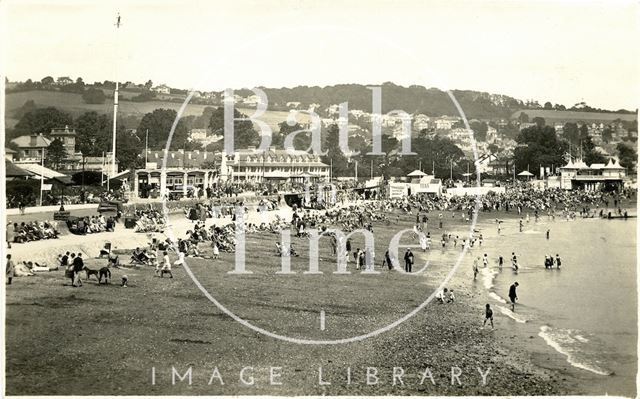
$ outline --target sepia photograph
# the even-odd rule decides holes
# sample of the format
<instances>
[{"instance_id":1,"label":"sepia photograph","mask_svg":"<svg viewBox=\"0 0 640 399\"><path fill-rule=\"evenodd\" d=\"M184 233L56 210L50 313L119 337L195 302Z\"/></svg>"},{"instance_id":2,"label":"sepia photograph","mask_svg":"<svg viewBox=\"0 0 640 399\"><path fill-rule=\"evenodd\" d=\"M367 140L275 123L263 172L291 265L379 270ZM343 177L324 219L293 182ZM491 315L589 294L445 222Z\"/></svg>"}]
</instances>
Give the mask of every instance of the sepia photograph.
<instances>
[{"instance_id":1,"label":"sepia photograph","mask_svg":"<svg viewBox=\"0 0 640 399\"><path fill-rule=\"evenodd\" d=\"M128 0L0 0L0 123L4 146L0 198L4 227L0 236L6 268L2 283L2 395L9 397L75 396L470 397L575 396L636 398L638 394L638 100L640 93L640 3L636 0L345 0Z\"/></svg>"}]
</instances>

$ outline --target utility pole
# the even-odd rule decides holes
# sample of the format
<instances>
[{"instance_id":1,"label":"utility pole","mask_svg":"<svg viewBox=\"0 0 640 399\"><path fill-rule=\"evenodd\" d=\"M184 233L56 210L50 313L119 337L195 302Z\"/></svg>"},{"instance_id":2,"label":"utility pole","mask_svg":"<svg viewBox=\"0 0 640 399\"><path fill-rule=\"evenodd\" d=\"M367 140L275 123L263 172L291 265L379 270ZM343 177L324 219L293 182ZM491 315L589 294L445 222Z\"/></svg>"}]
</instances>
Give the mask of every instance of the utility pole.
<instances>
[{"instance_id":1,"label":"utility pole","mask_svg":"<svg viewBox=\"0 0 640 399\"><path fill-rule=\"evenodd\" d=\"M145 142L145 169L146 169L148 161L148 129L146 129Z\"/></svg>"},{"instance_id":2,"label":"utility pole","mask_svg":"<svg viewBox=\"0 0 640 399\"><path fill-rule=\"evenodd\" d=\"M330 184L332 182L333 174L333 161L331 157L330 159L330 173L329 180Z\"/></svg>"},{"instance_id":3,"label":"utility pole","mask_svg":"<svg viewBox=\"0 0 640 399\"><path fill-rule=\"evenodd\" d=\"M450 180L452 180L452 174L453 162L451 159L450 164Z\"/></svg>"},{"instance_id":4,"label":"utility pole","mask_svg":"<svg viewBox=\"0 0 640 399\"><path fill-rule=\"evenodd\" d=\"M355 164L355 178L357 184L358 178L358 162L356 159Z\"/></svg>"},{"instance_id":5,"label":"utility pole","mask_svg":"<svg viewBox=\"0 0 640 399\"><path fill-rule=\"evenodd\" d=\"M373 160L371 160L371 178L372 180L374 176L373 169Z\"/></svg>"},{"instance_id":6,"label":"utility pole","mask_svg":"<svg viewBox=\"0 0 640 399\"><path fill-rule=\"evenodd\" d=\"M41 160L42 172L41 170L40 189L40 206L44 205L43 204L43 199L44 171L44 157L45 147L42 147Z\"/></svg>"}]
</instances>

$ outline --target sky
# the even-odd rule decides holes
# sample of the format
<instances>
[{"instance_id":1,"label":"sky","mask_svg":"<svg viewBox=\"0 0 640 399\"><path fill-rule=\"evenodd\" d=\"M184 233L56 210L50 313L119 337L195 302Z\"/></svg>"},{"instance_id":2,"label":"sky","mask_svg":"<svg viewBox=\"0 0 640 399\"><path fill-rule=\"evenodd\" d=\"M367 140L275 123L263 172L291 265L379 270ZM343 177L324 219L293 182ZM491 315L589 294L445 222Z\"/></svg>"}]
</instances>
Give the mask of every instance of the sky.
<instances>
[{"instance_id":1,"label":"sky","mask_svg":"<svg viewBox=\"0 0 640 399\"><path fill-rule=\"evenodd\" d=\"M11 81L38 80L48 75L78 77L89 83L106 80L164 83L172 87L211 90L260 86L270 87L321 86L343 83L380 84L388 81L407 86L413 84L444 89L469 89L570 106L582 101L592 106L610 109L636 109L640 89L639 1L412 1L358 1L260 0L209 1L197 0L59 1L5 0L0 3L2 14L2 71ZM123 25L117 30L114 22L119 11Z\"/></svg>"}]
</instances>

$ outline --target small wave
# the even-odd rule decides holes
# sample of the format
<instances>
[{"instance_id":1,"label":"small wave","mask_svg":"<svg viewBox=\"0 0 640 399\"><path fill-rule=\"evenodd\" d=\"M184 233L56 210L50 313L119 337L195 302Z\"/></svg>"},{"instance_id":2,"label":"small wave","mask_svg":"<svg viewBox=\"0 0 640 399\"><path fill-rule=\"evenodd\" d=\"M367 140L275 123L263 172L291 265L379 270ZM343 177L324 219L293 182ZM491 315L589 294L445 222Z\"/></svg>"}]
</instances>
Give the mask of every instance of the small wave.
<instances>
[{"instance_id":1,"label":"small wave","mask_svg":"<svg viewBox=\"0 0 640 399\"><path fill-rule=\"evenodd\" d=\"M519 323L526 323L527 321L526 319L508 309L508 308L502 306L498 306L498 307L502 314L503 314L509 317L515 321Z\"/></svg>"},{"instance_id":2,"label":"small wave","mask_svg":"<svg viewBox=\"0 0 640 399\"><path fill-rule=\"evenodd\" d=\"M589 342L589 339L586 338L578 334L574 336L574 338L583 343L585 343Z\"/></svg>"},{"instance_id":3,"label":"small wave","mask_svg":"<svg viewBox=\"0 0 640 399\"><path fill-rule=\"evenodd\" d=\"M507 304L507 301L495 293L493 292L491 292L487 295L491 298L501 303Z\"/></svg>"},{"instance_id":4,"label":"small wave","mask_svg":"<svg viewBox=\"0 0 640 399\"><path fill-rule=\"evenodd\" d=\"M568 363L577 368L583 369L599 375L610 375L613 373L603 369L595 364L595 361L591 361L586 358L584 347L579 347L580 343L584 343L589 340L578 334L572 334L572 330L554 329L546 325L540 327L540 331L538 335L550 346L555 350L567 357Z\"/></svg>"},{"instance_id":5,"label":"small wave","mask_svg":"<svg viewBox=\"0 0 640 399\"><path fill-rule=\"evenodd\" d=\"M485 289L489 290L494 287L494 281L495 277L498 273L498 271L497 270L493 270L487 267L488 268L480 268L480 273L482 277L482 281Z\"/></svg>"},{"instance_id":6,"label":"small wave","mask_svg":"<svg viewBox=\"0 0 640 399\"><path fill-rule=\"evenodd\" d=\"M526 230L521 233L526 234L541 234L541 232L540 231L530 230Z\"/></svg>"}]
</instances>

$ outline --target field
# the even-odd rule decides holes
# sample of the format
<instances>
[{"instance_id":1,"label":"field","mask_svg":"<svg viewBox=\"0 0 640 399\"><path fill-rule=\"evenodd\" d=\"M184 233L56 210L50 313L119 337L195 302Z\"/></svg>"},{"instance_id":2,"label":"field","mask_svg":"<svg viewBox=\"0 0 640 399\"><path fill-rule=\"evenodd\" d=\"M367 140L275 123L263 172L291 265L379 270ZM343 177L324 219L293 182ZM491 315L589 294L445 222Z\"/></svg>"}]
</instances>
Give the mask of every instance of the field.
<instances>
[{"instance_id":1,"label":"field","mask_svg":"<svg viewBox=\"0 0 640 399\"><path fill-rule=\"evenodd\" d=\"M562 111L538 109L527 109L514 112L511 116L512 120L517 119L522 112L526 113L531 121L535 117L543 117L547 123L552 123L557 121L566 122L610 122L618 119L626 121L632 121L637 120L636 114L597 113L593 112Z\"/></svg>"},{"instance_id":2,"label":"field","mask_svg":"<svg viewBox=\"0 0 640 399\"><path fill-rule=\"evenodd\" d=\"M108 99L104 104L86 104L79 94L54 91L29 91L6 94L6 127L13 127L18 121L13 118L13 112L29 100L33 100L38 108L53 107L66 111L76 117L87 111L94 111L111 115L113 111L112 99ZM124 116L131 115L141 118L145 114L159 108L166 108L178 111L183 103L178 103L162 101L142 102L120 101L118 110L120 115ZM278 123L285 121L289 112L267 110L260 119L264 121L275 131L279 130ZM184 115L201 115L206 105L190 104L185 108ZM250 115L256 110L239 108L241 112ZM127 98L137 94L124 91L121 96ZM301 121L308 121L306 116L300 115Z\"/></svg>"},{"instance_id":3,"label":"field","mask_svg":"<svg viewBox=\"0 0 640 399\"><path fill-rule=\"evenodd\" d=\"M256 332L234 321L206 299L189 277L186 268L174 267L174 279L155 277L152 267L114 270L112 285L99 285L92 280L80 288L72 288L60 271L17 280L7 289L6 322L7 394L18 395L228 394L233 395L264 394L279 395L326 394L340 395L361 394L376 395L395 394L502 395L563 393L557 378L531 366L525 353L505 348L492 330L480 330L482 309L472 299L482 293L481 283L470 285L469 268L464 266L448 286L458 292L455 304L429 304L412 318L388 332L357 342L335 345L306 345L284 342ZM302 255L292 259L293 275L278 275L280 258L273 254L277 235L253 232L247 235L246 266L252 275L228 275L234 261L233 254L224 254L217 260L188 259L188 267L210 294L236 314L256 326L290 337L329 340L364 334L395 320L422 303L450 268L459 251L434 249L424 254L414 247L418 260L414 270L431 261L426 273L407 275L378 268L382 259L375 260L379 275L364 275L354 271L349 275L333 275L335 264L331 262L327 239L320 242L320 269L325 274L311 275L300 273L307 268L308 241L292 236L292 242ZM382 254L392 235L404 228L411 228L413 215L391 215L392 225L374 223L376 254ZM191 367L192 383L171 380L172 366L182 375ZM368 366L378 368L379 384L367 385L365 375ZM241 368L249 367L256 384L247 386L239 381ZM281 367L280 385L269 384L270 367ZM402 385L393 385L393 367L401 367L405 373ZM451 367L461 367L461 386L451 384ZM492 369L486 386L482 384L476 367ZM449 231L465 231L469 226L447 221ZM128 289L116 284L124 273L130 278ZM435 385L421 377L427 367L432 374ZM211 377L216 366L224 383ZM360 238L353 237L353 249L363 244ZM321 329L321 311L326 312L325 329ZM101 261L91 259L88 266L97 268ZM345 374L350 366L352 375L350 385ZM155 367L155 384L150 380ZM318 379L321 366L323 383Z\"/></svg>"}]
</instances>

